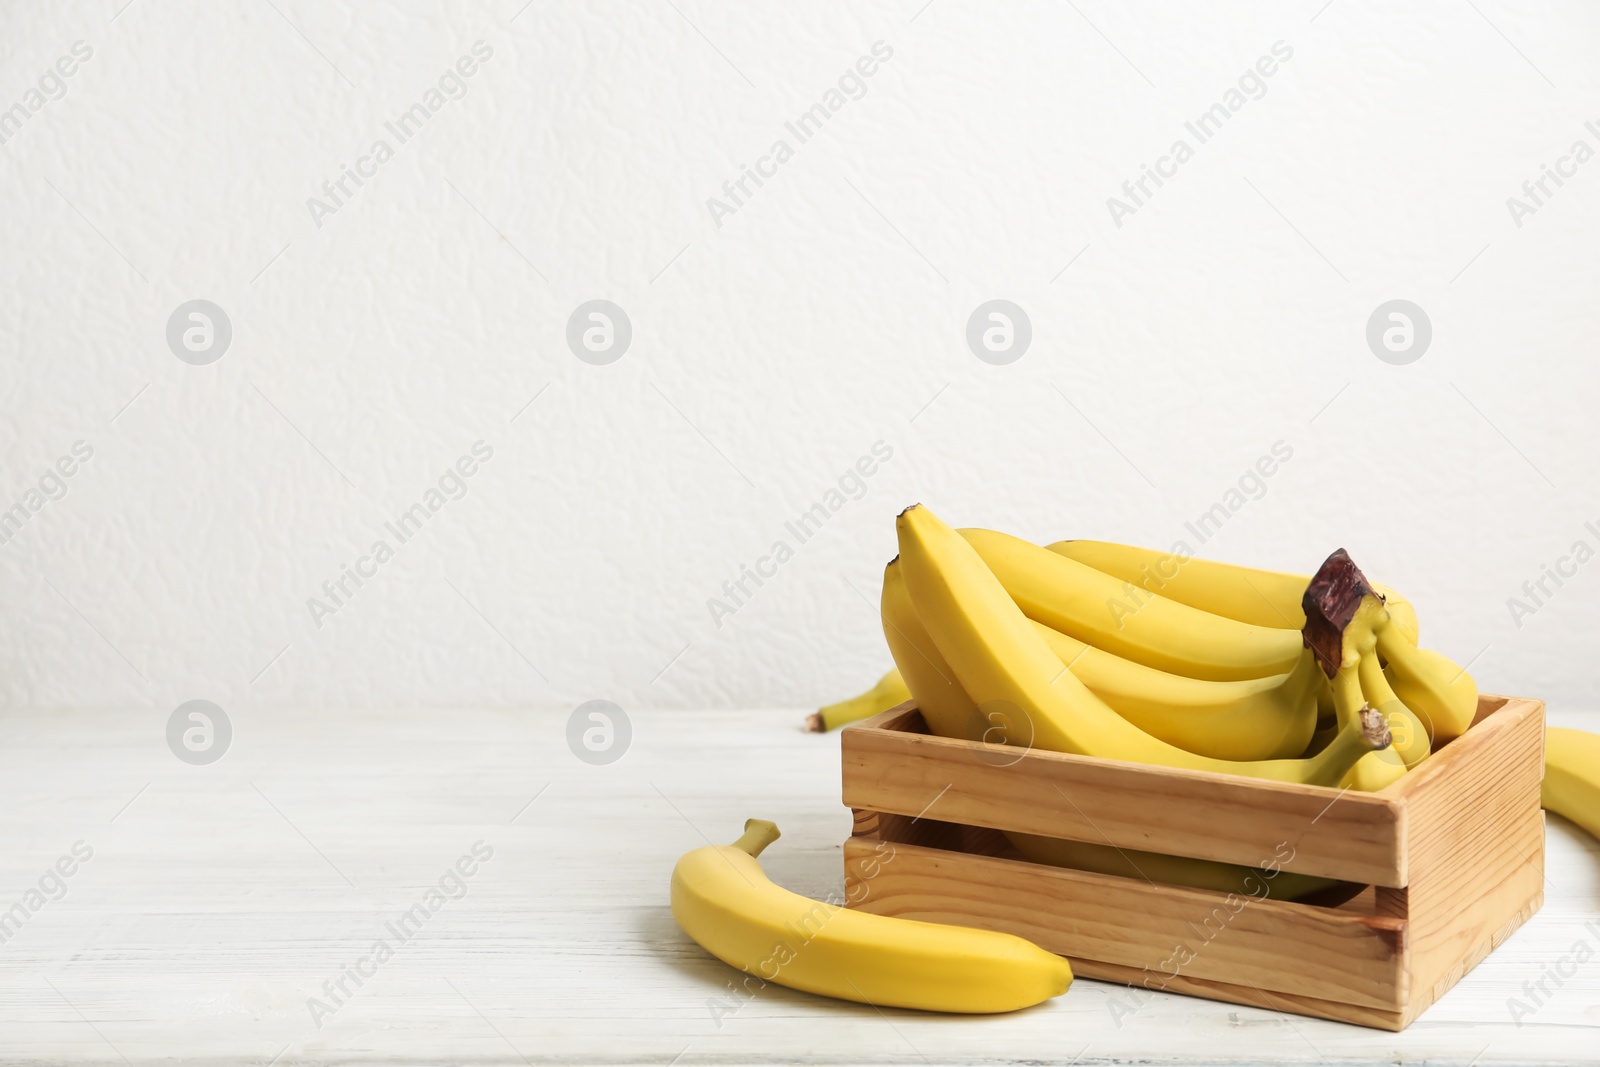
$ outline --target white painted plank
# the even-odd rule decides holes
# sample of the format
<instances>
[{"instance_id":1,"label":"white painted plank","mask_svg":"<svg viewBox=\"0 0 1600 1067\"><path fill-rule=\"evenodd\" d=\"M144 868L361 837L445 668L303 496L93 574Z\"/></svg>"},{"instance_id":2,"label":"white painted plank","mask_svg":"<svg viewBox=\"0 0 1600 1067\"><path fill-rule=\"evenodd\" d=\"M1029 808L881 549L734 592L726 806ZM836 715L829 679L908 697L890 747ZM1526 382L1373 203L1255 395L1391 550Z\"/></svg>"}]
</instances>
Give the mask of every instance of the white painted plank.
<instances>
[{"instance_id":1,"label":"white painted plank","mask_svg":"<svg viewBox=\"0 0 1600 1067\"><path fill-rule=\"evenodd\" d=\"M1351 1063L1381 1059L1466 1064L1595 1062L1600 1056L1600 956L1586 962L1519 1028L1506 1003L1584 939L1599 954L1600 848L1569 825L1551 819L1546 908L1406 1033L1397 1035L1175 996L1159 996L1119 1028L1107 1007L1116 987L1081 979L1058 1001L1004 1018L946 1018L837 1003L771 986L718 1024L706 1005L734 974L679 933L667 909L667 879L677 855L708 840L731 841L748 815L774 818L786 834L763 858L777 881L818 896L842 888L839 847L850 826L839 800L838 739L800 733L800 711L635 714L632 750L610 767L581 764L565 747L565 716L476 712L236 716L233 750L209 768L183 765L164 748L164 716L144 712L5 715L0 767L0 909L8 908L80 839L94 854L0 949L0 1055L6 1062L278 1064L395 1062L764 1063L1082 1062ZM307 1005L479 840L494 851L450 901L318 1027ZM1600 730L1600 715L1551 715L1554 721Z\"/></svg>"}]
</instances>

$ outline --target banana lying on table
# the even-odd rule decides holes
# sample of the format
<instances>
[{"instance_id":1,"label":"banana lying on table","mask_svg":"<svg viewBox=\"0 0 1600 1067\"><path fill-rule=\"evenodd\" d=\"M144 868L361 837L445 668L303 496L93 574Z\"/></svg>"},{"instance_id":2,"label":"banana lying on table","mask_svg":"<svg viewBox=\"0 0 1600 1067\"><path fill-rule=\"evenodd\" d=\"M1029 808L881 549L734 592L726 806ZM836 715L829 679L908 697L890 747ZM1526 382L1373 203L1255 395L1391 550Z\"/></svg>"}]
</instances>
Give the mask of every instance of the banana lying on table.
<instances>
[{"instance_id":1,"label":"banana lying on table","mask_svg":"<svg viewBox=\"0 0 1600 1067\"><path fill-rule=\"evenodd\" d=\"M1545 774L1541 791L1541 806L1572 821L1596 838L1600 838L1600 736L1570 728L1550 727L1546 730L1545 757Z\"/></svg>"},{"instance_id":2,"label":"banana lying on table","mask_svg":"<svg viewBox=\"0 0 1600 1067\"><path fill-rule=\"evenodd\" d=\"M872 688L854 697L821 707L806 719L807 732L824 732L839 728L849 723L878 714L910 699L911 695L897 669L891 668Z\"/></svg>"},{"instance_id":3,"label":"banana lying on table","mask_svg":"<svg viewBox=\"0 0 1600 1067\"><path fill-rule=\"evenodd\" d=\"M956 1013L998 1013L1030 1006L1064 993L1074 978L1067 960L1014 935L855 911L795 894L769 881L756 858L780 834L775 824L764 820L748 820L744 835L732 845L699 847L680 858L671 878L671 910L681 929L713 955L745 973L746 990L752 993L768 981L812 993L873 1005Z\"/></svg>"}]
</instances>

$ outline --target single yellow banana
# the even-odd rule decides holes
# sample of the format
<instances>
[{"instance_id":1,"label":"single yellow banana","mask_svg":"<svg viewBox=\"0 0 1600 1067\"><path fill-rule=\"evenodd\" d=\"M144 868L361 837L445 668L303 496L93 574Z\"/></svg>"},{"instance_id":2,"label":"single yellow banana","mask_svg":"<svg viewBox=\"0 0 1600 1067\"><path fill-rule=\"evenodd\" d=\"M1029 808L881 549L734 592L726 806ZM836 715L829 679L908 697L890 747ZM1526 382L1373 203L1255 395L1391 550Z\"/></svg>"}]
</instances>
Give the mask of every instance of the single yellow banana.
<instances>
[{"instance_id":1,"label":"single yellow banana","mask_svg":"<svg viewBox=\"0 0 1600 1067\"><path fill-rule=\"evenodd\" d=\"M1319 720L1318 727L1302 756L1309 756L1321 751L1333 738L1340 731L1336 720L1330 719L1326 722Z\"/></svg>"},{"instance_id":2,"label":"single yellow banana","mask_svg":"<svg viewBox=\"0 0 1600 1067\"><path fill-rule=\"evenodd\" d=\"M813 900L788 891L769 881L756 858L780 834L774 823L749 819L743 836L731 846L708 846L688 852L678 861L671 879L671 913L686 933L714 956L758 979L821 995L873 1005L957 1013L995 1013L1021 1009L1062 994L1073 981L1069 962L1017 936L972 928L875 915Z\"/></svg>"},{"instance_id":3,"label":"single yellow banana","mask_svg":"<svg viewBox=\"0 0 1600 1067\"><path fill-rule=\"evenodd\" d=\"M1363 655L1358 663L1357 672L1365 705L1378 710L1384 717L1393 739L1393 750L1403 761L1407 769L1414 767L1432 754L1432 742L1425 725L1394 693L1374 651Z\"/></svg>"},{"instance_id":4,"label":"single yellow banana","mask_svg":"<svg viewBox=\"0 0 1600 1067\"><path fill-rule=\"evenodd\" d=\"M1342 788L1374 793L1392 784L1406 773L1407 767L1402 756L1391 746L1382 750L1369 753L1361 758L1345 774L1338 784ZM1335 722L1339 735L1349 731L1348 723L1358 721L1366 704L1361 687L1357 663L1339 669L1331 685L1336 712Z\"/></svg>"},{"instance_id":5,"label":"single yellow banana","mask_svg":"<svg viewBox=\"0 0 1600 1067\"><path fill-rule=\"evenodd\" d=\"M1145 548L1093 540L1067 540L1048 545L1050 550L1180 603L1239 621L1262 626L1299 630L1305 623L1301 600L1311 576L1234 565ZM1391 588L1373 582L1374 589L1383 596L1392 619L1413 646L1418 640L1417 616L1411 603Z\"/></svg>"},{"instance_id":6,"label":"single yellow banana","mask_svg":"<svg viewBox=\"0 0 1600 1067\"><path fill-rule=\"evenodd\" d=\"M1105 652L1034 621L1033 625L1059 659L1096 695L1117 713L1152 736L1193 753L1225 760L1277 759L1301 756L1317 726L1317 687L1321 685L1320 671L1309 650L1303 650L1295 669L1287 674L1237 681L1210 681L1172 674Z\"/></svg>"},{"instance_id":7,"label":"single yellow banana","mask_svg":"<svg viewBox=\"0 0 1600 1067\"><path fill-rule=\"evenodd\" d=\"M1216 681L1260 678L1291 672L1300 658L1302 639L1296 631L1239 622L1182 604L1110 576L1087 565L1006 534L970 528L959 532L1026 616L1103 650L1171 673ZM916 581L908 577L916 600Z\"/></svg>"},{"instance_id":8,"label":"single yellow banana","mask_svg":"<svg viewBox=\"0 0 1600 1067\"><path fill-rule=\"evenodd\" d=\"M891 669L869 690L852 698L822 707L807 718L806 727L809 732L827 732L852 722L867 718L888 710L910 699L910 694L897 669Z\"/></svg>"},{"instance_id":9,"label":"single yellow banana","mask_svg":"<svg viewBox=\"0 0 1600 1067\"><path fill-rule=\"evenodd\" d=\"M1464 669L1434 650L1418 648L1406 641L1390 627L1378 630L1377 651L1386 663L1386 674L1398 699L1419 717L1426 732L1437 745L1464 734L1475 719L1478 702L1478 690L1475 682Z\"/></svg>"},{"instance_id":10,"label":"single yellow banana","mask_svg":"<svg viewBox=\"0 0 1600 1067\"><path fill-rule=\"evenodd\" d=\"M1547 727L1545 743L1545 772L1541 792L1541 806L1572 821L1596 838L1600 838L1600 736L1571 728Z\"/></svg>"},{"instance_id":11,"label":"single yellow banana","mask_svg":"<svg viewBox=\"0 0 1600 1067\"><path fill-rule=\"evenodd\" d=\"M937 736L1005 744L1005 739L990 731L992 726L957 681L954 672L928 635L910 600L897 559L885 568L881 598L881 612L886 642L899 672L916 701L919 711L930 732Z\"/></svg>"},{"instance_id":12,"label":"single yellow banana","mask_svg":"<svg viewBox=\"0 0 1600 1067\"><path fill-rule=\"evenodd\" d=\"M1005 835L1024 857L1036 862L1111 875L1282 900L1294 899L1335 884L1329 880L1275 869L1270 871L1223 863L1012 832ZM957 682L955 674L927 632L910 599L897 561L885 569L882 597L882 617L888 645L930 731L939 736L999 744L1006 744L999 715L986 715ZM1006 754L990 752L986 758L999 761L1010 759Z\"/></svg>"},{"instance_id":13,"label":"single yellow banana","mask_svg":"<svg viewBox=\"0 0 1600 1067\"><path fill-rule=\"evenodd\" d=\"M1308 760L1225 761L1198 756L1151 736L1118 715L1068 670L1033 627L974 545L922 507L913 505L898 517L900 566L911 601L938 651L954 670L957 681L1011 743L1029 743L1043 749L1166 766L1332 786L1365 754L1389 746L1388 733L1375 713L1354 729L1343 729L1324 751ZM1065 565L1081 566L1051 553L1042 553ZM1298 659L1297 647L1284 668L1291 668ZM1173 604L1200 617L1206 614Z\"/></svg>"}]
</instances>

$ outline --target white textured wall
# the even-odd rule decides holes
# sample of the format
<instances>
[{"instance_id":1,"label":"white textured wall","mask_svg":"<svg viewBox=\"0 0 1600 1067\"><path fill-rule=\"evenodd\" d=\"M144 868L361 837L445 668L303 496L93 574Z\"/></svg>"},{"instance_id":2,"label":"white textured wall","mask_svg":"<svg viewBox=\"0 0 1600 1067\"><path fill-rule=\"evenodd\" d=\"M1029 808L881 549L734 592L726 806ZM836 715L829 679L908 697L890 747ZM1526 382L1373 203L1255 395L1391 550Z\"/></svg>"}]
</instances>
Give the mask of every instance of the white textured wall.
<instances>
[{"instance_id":1,"label":"white textured wall","mask_svg":"<svg viewBox=\"0 0 1600 1067\"><path fill-rule=\"evenodd\" d=\"M1585 567L1519 629L1505 602L1579 538L1600 549L1595 420L1600 160L1587 163L1519 226L1506 201L1580 139L1600 150L1600 10L1579 0L1374 3L837 3L438 4L399 12L374 3L107 1L6 7L0 19L0 108L14 105L81 40L93 53L0 148L0 505L10 507L80 440L94 453L0 550L0 701L14 707L117 704L162 719L180 701L203 697L240 712L288 707L523 705L559 709L603 697L629 708L813 704L863 685L887 662L873 607L897 509L920 499L957 524L990 525L1042 540L1083 535L1168 545L1280 440L1293 455L1200 552L1227 559L1308 570L1337 545L1417 602L1427 642L1467 661L1485 688L1592 703L1600 563ZM355 596L317 627L306 603L481 440L493 456ZM1032 347L1009 366L980 363L963 339L969 313L992 297L1015 301L1032 320ZM607 367L580 362L564 341L569 313L596 297L618 303L632 320L632 347ZM1392 367L1366 347L1368 315L1396 297L1426 309L1434 339L1421 361ZM220 361L193 367L167 347L168 316L193 298L224 308L234 335ZM1293 53L1207 144L1184 130L1279 41ZM893 55L802 145L785 129L880 40ZM803 546L784 529L879 443L892 454ZM492 53L407 143L385 130L481 40ZM797 551L749 602L715 626L706 601L784 537ZM1194 157L1119 227L1106 201L1182 137ZM785 137L794 153L733 214L715 219L706 202ZM314 218L307 202L384 137L394 153L338 210Z\"/></svg>"}]
</instances>

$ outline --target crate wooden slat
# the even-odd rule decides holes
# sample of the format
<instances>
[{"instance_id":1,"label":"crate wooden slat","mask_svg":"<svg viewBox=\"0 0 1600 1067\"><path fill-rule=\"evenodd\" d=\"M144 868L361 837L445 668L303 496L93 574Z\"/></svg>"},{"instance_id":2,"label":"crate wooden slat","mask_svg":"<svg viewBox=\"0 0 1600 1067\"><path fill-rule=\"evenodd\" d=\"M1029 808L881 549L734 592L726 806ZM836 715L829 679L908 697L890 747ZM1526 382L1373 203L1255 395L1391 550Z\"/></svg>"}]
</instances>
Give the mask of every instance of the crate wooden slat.
<instances>
[{"instance_id":1,"label":"crate wooden slat","mask_svg":"<svg viewBox=\"0 0 1600 1067\"><path fill-rule=\"evenodd\" d=\"M857 818L844 850L848 900L875 913L980 926L1019 934L1069 957L1079 975L1394 1030L1403 1029L1540 907L1543 897L1543 819L1538 797L1543 768L1543 705L1535 699L1483 697L1475 725L1389 789L1372 795L933 738L909 703L844 730L842 796ZM1032 863L1009 846L1004 830L1256 866L1288 840L1295 848L1284 869L1372 887L1338 905L1262 900Z\"/></svg>"},{"instance_id":2,"label":"crate wooden slat","mask_svg":"<svg viewBox=\"0 0 1600 1067\"><path fill-rule=\"evenodd\" d=\"M1002 927L1077 960L1091 960L1137 971L1147 967L1158 980L1171 970L1157 965L1173 957L1175 946L1189 944L1195 958L1182 972L1193 979L1221 981L1250 969L1258 985L1306 996L1333 997L1371 1007L1399 1010L1405 920L1360 915L1269 900L1224 905L1222 895L1009 859L969 855L954 863L943 849L896 843L894 855L876 878L849 878L853 892L866 894L865 910L926 920ZM870 861L876 842L853 839L846 851L846 869ZM1285 938L1293 938L1297 952L1281 953Z\"/></svg>"},{"instance_id":3,"label":"crate wooden slat","mask_svg":"<svg viewBox=\"0 0 1600 1067\"><path fill-rule=\"evenodd\" d=\"M1377 909L1387 914L1408 916L1411 926L1410 974L1419 1011L1442 995L1542 904L1544 822L1539 797L1544 761L1544 715L1541 701L1509 701L1491 714L1481 706L1476 726L1393 787L1409 812L1412 861L1411 877L1405 888L1378 890Z\"/></svg>"},{"instance_id":4,"label":"crate wooden slat","mask_svg":"<svg viewBox=\"0 0 1600 1067\"><path fill-rule=\"evenodd\" d=\"M1346 793L1331 805L1336 790L1267 781L1039 751L1024 752L921 732L920 714L908 703L846 731L842 736L844 804L852 808L912 815L1085 842L1247 865L1261 864L1281 841L1295 841L1296 860L1285 868L1307 874L1395 886L1407 884L1402 804L1383 795Z\"/></svg>"}]
</instances>

